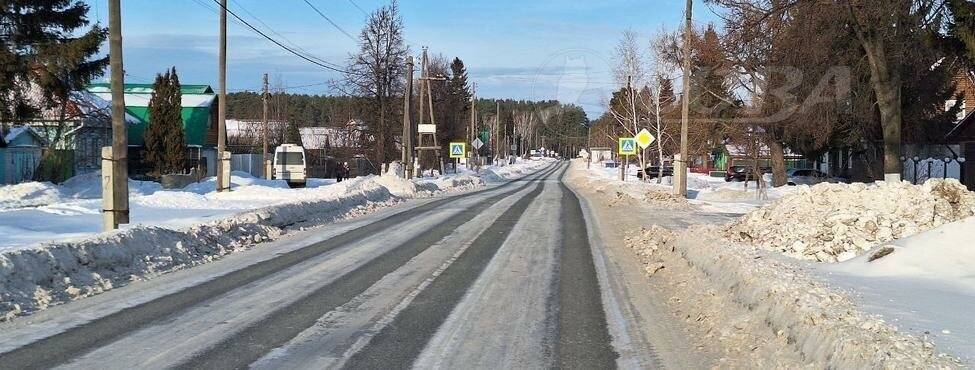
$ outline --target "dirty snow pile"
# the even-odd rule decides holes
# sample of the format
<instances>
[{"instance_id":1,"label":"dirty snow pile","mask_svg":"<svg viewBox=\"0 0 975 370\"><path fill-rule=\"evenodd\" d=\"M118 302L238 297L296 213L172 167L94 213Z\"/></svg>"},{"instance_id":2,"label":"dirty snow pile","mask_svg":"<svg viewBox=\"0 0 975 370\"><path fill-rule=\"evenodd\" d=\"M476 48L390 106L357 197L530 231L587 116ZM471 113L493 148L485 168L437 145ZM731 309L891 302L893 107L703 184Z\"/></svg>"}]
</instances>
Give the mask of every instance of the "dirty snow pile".
<instances>
[{"instance_id":1,"label":"dirty snow pile","mask_svg":"<svg viewBox=\"0 0 975 370\"><path fill-rule=\"evenodd\" d=\"M970 216L975 215L975 193L969 191L955 179L933 179L917 186L906 182L895 183L877 182L874 186L861 183L849 184L820 184L810 187L800 185L794 193L746 214L727 228L726 233L734 240L781 252L791 257L822 262L833 262L849 260L878 244L901 238Z\"/></svg>"},{"instance_id":2,"label":"dirty snow pile","mask_svg":"<svg viewBox=\"0 0 975 370\"><path fill-rule=\"evenodd\" d=\"M906 333L879 317L863 313L849 296L839 293L805 273L793 261L774 258L773 252L737 245L713 238L722 230L713 226L694 226L677 232L655 226L630 234L626 242L644 263L647 274L689 268L695 278L679 275L676 283L686 291L706 292L698 295L679 297L681 301L704 299L696 310L736 304L747 311L752 323L760 323L800 353L805 366L760 364L753 367L875 368L954 368L962 365L958 358L938 352L933 344L924 338ZM699 324L707 326L708 332L719 332L719 338L735 338L734 331L741 330L735 323L729 328L724 321L705 318Z\"/></svg>"}]
</instances>

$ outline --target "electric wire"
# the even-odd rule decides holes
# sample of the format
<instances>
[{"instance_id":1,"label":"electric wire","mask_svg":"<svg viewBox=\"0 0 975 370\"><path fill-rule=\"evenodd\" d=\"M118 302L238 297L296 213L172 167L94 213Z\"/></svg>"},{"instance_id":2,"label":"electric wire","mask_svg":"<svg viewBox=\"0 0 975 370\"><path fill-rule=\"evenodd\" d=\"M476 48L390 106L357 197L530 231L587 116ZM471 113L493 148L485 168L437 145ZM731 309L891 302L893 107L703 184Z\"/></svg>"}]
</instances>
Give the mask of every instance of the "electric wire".
<instances>
[{"instance_id":1,"label":"electric wire","mask_svg":"<svg viewBox=\"0 0 975 370\"><path fill-rule=\"evenodd\" d=\"M294 55L311 63L327 69L342 73L349 73L346 70L336 66L318 61L308 57L283 44L279 41L269 36L249 23L234 12L226 7L218 0L213 0L218 6L226 11L249 28L271 42Z\"/></svg>"}]
</instances>

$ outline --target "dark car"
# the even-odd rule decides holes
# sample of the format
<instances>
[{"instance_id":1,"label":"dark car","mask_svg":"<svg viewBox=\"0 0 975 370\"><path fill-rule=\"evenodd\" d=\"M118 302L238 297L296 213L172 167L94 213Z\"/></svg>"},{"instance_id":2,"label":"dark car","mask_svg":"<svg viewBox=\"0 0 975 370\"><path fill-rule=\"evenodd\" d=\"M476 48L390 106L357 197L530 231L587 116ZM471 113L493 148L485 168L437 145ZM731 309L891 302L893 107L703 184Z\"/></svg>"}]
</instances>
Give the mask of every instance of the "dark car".
<instances>
[{"instance_id":1,"label":"dark car","mask_svg":"<svg viewBox=\"0 0 975 370\"><path fill-rule=\"evenodd\" d=\"M643 179L644 171L648 173L650 179L656 178L660 172L660 166L648 166L645 171L643 170L637 170L637 178ZM663 177L669 176L673 176L673 166L663 166Z\"/></svg>"},{"instance_id":2,"label":"dark car","mask_svg":"<svg viewBox=\"0 0 975 370\"><path fill-rule=\"evenodd\" d=\"M735 181L744 181L747 175L752 175L748 178L754 179L754 175L752 172L754 166L738 165L733 166L729 166L726 172L725 179L726 182ZM771 167L760 167L762 174L771 173Z\"/></svg>"}]
</instances>

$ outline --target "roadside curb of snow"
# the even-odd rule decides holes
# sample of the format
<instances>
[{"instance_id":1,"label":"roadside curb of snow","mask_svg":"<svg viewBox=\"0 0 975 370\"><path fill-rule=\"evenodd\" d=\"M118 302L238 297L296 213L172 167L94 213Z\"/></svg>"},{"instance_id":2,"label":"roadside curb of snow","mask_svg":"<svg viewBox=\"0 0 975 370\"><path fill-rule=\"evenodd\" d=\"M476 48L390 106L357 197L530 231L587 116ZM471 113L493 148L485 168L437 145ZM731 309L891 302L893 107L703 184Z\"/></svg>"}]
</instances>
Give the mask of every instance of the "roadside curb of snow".
<instances>
[{"instance_id":1,"label":"roadside curb of snow","mask_svg":"<svg viewBox=\"0 0 975 370\"><path fill-rule=\"evenodd\" d=\"M431 180L408 181L390 176L377 176L351 185L348 193L342 196L270 206L177 230L142 225L95 235L76 241L56 242L0 253L0 322L45 309L49 306L94 295L136 281L147 279L155 274L174 271L213 261L229 254L245 250L258 243L275 239L285 233L287 228L295 225L312 226L357 216L413 198L420 198L475 189L484 186L484 181L477 177L463 175Z\"/></svg>"},{"instance_id":2,"label":"roadside curb of snow","mask_svg":"<svg viewBox=\"0 0 975 370\"><path fill-rule=\"evenodd\" d=\"M698 287L702 292L708 289L726 293L726 298L747 309L756 320L763 322L774 332L787 337L789 342L803 357L804 361L817 367L834 368L951 368L960 366L962 362L948 355L936 353L933 344L915 336L899 331L882 320L859 311L851 299L830 289L806 275L797 267L770 257L769 252L734 244L726 239L708 240L704 236L721 235L721 230L715 227L695 226L678 233L655 225L627 239L629 245L647 267L647 273L659 270L654 253L669 253L705 276L710 287Z\"/></svg>"}]
</instances>

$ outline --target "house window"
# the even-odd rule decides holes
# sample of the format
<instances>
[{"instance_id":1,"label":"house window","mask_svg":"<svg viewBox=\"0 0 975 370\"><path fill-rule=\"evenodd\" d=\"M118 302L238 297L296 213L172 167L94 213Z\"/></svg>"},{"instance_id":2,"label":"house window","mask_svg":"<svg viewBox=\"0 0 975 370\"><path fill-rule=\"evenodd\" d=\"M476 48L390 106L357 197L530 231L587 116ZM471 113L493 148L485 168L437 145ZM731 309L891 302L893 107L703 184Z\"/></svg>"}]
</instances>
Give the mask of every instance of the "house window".
<instances>
[{"instance_id":1,"label":"house window","mask_svg":"<svg viewBox=\"0 0 975 370\"><path fill-rule=\"evenodd\" d=\"M956 122L960 121L966 117L967 111L966 102L962 101L960 105L960 109L958 113L957 112ZM957 100L953 99L951 100L947 100L945 104L945 110L947 111L951 109L957 102Z\"/></svg>"}]
</instances>

